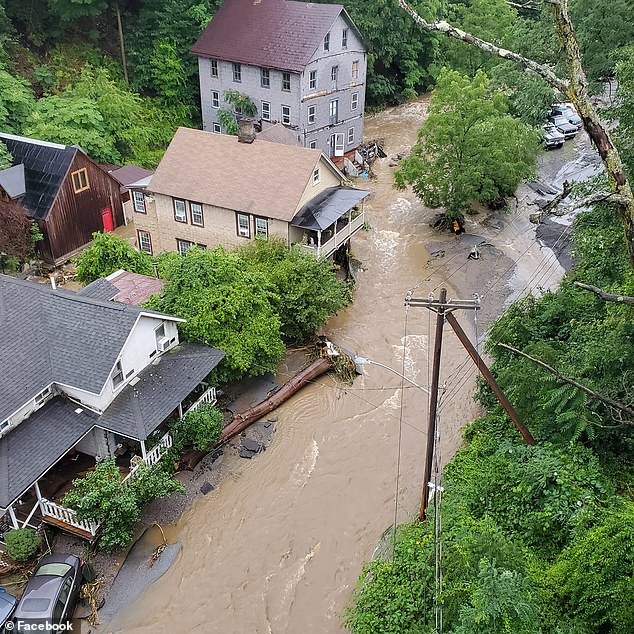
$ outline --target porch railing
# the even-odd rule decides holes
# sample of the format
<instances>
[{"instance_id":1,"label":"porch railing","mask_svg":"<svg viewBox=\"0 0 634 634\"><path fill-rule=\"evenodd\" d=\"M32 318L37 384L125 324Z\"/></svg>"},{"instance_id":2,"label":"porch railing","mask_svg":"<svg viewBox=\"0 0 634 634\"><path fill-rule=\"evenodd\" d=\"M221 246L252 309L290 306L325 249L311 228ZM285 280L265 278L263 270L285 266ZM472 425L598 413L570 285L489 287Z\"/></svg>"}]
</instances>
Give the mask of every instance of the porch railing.
<instances>
[{"instance_id":1,"label":"porch railing","mask_svg":"<svg viewBox=\"0 0 634 634\"><path fill-rule=\"evenodd\" d=\"M40 504L42 516L50 517L69 525L87 532L95 536L99 527L98 523L87 520L78 520L76 511L59 505L47 500L42 499Z\"/></svg>"},{"instance_id":2,"label":"porch railing","mask_svg":"<svg viewBox=\"0 0 634 634\"><path fill-rule=\"evenodd\" d=\"M193 411L202 405L202 404L215 405L217 401L216 388L214 387L209 387L201 396L198 400L191 405L185 413Z\"/></svg>"},{"instance_id":3,"label":"porch railing","mask_svg":"<svg viewBox=\"0 0 634 634\"><path fill-rule=\"evenodd\" d=\"M173 440L170 434L168 433L162 437L158 443L152 450L148 452L143 460L143 462L149 466L155 465L173 444ZM122 481L122 486L127 486L136 476L139 466L138 464L133 466L128 474Z\"/></svg>"},{"instance_id":4,"label":"porch railing","mask_svg":"<svg viewBox=\"0 0 634 634\"><path fill-rule=\"evenodd\" d=\"M329 240L321 244L321 247L301 244L300 246L317 257L327 257L333 253L355 233L362 227L365 221L364 212L362 212L339 231Z\"/></svg>"}]
</instances>

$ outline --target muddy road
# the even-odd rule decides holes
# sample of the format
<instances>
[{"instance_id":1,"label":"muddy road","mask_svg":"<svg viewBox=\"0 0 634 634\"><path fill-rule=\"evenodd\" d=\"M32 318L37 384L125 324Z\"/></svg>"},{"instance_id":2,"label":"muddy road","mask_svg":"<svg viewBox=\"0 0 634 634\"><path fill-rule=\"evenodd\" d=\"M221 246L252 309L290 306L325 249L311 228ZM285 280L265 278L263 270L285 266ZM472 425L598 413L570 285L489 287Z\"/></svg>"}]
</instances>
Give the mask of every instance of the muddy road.
<instances>
[{"instance_id":1,"label":"muddy road","mask_svg":"<svg viewBox=\"0 0 634 634\"><path fill-rule=\"evenodd\" d=\"M400 523L414 517L418 508L425 447L426 394L415 388L405 388L401 404L400 379L379 367L369 366L353 387L342 389L326 376L303 390L274 413L278 420L276 434L267 452L250 461L225 455L223 483L214 491L198 499L169 535L182 544L181 554L169 571L102 631L156 634L193 633L252 634L343 633L341 618L364 561L370 558L383 531L394 521L399 429L402 433L397 519ZM428 335L432 320L425 308L409 309L406 332L403 300L407 290L417 285L416 296L425 296L449 276L449 295L467 297L491 285L489 317L499 312L512 291L507 282L515 275L518 290L545 257L537 244L519 276L512 262L535 238L521 212L499 225L479 216L469 221L468 232L494 244L479 262L466 261L470 241L435 234L427 225L434 212L423 209L411 192L397 192L392 188L393 168L386 159L376 166L377 180L367 183L374 192L365 209L371 228L353 238L353 254L363 263L353 304L329 322L325 331L333 341L360 354L398 369L420 384L428 384ZM441 379L452 385L441 406L441 458L445 463L459 446L461 429L478 411L470 397L475 375L451 330L446 329ZM426 99L383 112L367 121L366 138L383 138L389 157L408 150L425 115ZM473 337L477 331L472 316L461 314L459 320ZM429 251L445 250L445 257L430 260ZM481 339L486 323L484 317L479 327Z\"/></svg>"}]
</instances>

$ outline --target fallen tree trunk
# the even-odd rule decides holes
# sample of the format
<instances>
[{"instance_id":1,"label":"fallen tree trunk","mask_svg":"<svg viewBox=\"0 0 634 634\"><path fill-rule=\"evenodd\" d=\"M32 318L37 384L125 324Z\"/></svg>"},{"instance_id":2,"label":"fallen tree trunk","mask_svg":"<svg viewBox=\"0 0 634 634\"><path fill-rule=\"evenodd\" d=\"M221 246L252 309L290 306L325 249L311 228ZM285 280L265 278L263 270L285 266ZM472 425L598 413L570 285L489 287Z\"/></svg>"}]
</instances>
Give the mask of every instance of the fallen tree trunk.
<instances>
[{"instance_id":1,"label":"fallen tree trunk","mask_svg":"<svg viewBox=\"0 0 634 634\"><path fill-rule=\"evenodd\" d=\"M268 398L255 406L241 413L235 414L232 420L223 430L220 443L224 443L247 428L251 424L275 409L298 391L307 383L322 375L333 367L330 358L323 357L316 360L305 368Z\"/></svg>"}]
</instances>

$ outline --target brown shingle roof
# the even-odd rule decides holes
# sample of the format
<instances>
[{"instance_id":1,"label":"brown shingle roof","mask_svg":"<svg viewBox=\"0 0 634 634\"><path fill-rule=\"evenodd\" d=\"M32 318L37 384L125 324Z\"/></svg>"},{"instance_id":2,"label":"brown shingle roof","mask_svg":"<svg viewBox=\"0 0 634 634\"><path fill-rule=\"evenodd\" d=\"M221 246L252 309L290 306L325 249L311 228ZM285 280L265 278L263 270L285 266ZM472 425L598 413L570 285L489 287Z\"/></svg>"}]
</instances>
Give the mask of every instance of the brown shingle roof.
<instances>
[{"instance_id":1,"label":"brown shingle roof","mask_svg":"<svg viewBox=\"0 0 634 634\"><path fill-rule=\"evenodd\" d=\"M307 184L321 155L319 150L264 141L257 139L251 144L238 142L237 137L186 128L179 128L152 178L148 191L285 221L289 221L293 218Z\"/></svg>"},{"instance_id":2,"label":"brown shingle roof","mask_svg":"<svg viewBox=\"0 0 634 634\"><path fill-rule=\"evenodd\" d=\"M301 145L297 137L297 133L291 130L282 124L281 123L277 123L256 134L258 139L265 141L285 144L297 146Z\"/></svg>"},{"instance_id":3,"label":"brown shingle roof","mask_svg":"<svg viewBox=\"0 0 634 634\"><path fill-rule=\"evenodd\" d=\"M305 3L286 0L226 0L220 8L191 50L196 55L296 72L302 71L343 9L342 5Z\"/></svg>"}]
</instances>

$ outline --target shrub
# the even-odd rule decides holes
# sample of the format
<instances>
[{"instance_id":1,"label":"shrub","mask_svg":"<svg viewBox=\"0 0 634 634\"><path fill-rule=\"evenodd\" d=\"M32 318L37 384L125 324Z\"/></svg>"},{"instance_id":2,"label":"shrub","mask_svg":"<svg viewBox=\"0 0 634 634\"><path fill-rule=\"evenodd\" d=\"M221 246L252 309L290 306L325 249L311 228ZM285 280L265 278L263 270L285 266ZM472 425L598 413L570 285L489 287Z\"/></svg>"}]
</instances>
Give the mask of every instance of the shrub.
<instances>
[{"instance_id":1,"label":"shrub","mask_svg":"<svg viewBox=\"0 0 634 634\"><path fill-rule=\"evenodd\" d=\"M188 412L182 419L175 422L172 426L171 431L175 447L182 449L190 446L199 451L208 451L216 444L220 437L222 430L223 416L221 411L209 405L201 405L195 410Z\"/></svg>"},{"instance_id":2,"label":"shrub","mask_svg":"<svg viewBox=\"0 0 634 634\"><path fill-rule=\"evenodd\" d=\"M39 538L35 530L28 528L23 528L19 529L14 529L5 534L4 539L7 548L7 552L10 557L17 562L23 562L28 560L36 554L39 548L40 542Z\"/></svg>"}]
</instances>

